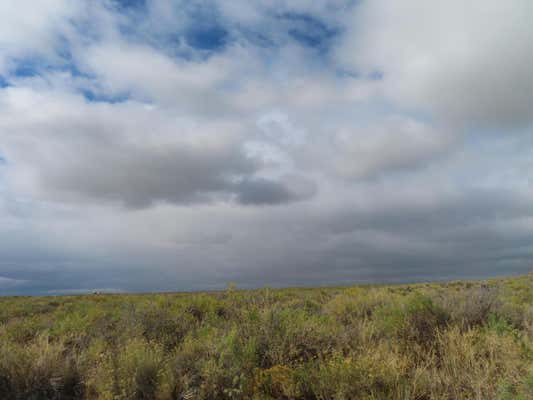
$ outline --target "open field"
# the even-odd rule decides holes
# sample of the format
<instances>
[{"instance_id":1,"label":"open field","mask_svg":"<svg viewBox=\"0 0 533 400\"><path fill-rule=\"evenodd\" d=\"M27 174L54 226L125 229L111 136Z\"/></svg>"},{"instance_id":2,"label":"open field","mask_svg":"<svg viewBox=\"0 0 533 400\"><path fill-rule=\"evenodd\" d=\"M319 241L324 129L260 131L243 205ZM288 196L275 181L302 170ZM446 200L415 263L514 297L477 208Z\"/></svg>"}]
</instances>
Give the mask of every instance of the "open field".
<instances>
[{"instance_id":1,"label":"open field","mask_svg":"<svg viewBox=\"0 0 533 400\"><path fill-rule=\"evenodd\" d=\"M407 399L533 399L533 371L531 341L533 337L533 274L485 281L390 286L239 291L231 288L223 292L184 294L66 296L62 297L0 298L0 399Z\"/></svg>"}]
</instances>

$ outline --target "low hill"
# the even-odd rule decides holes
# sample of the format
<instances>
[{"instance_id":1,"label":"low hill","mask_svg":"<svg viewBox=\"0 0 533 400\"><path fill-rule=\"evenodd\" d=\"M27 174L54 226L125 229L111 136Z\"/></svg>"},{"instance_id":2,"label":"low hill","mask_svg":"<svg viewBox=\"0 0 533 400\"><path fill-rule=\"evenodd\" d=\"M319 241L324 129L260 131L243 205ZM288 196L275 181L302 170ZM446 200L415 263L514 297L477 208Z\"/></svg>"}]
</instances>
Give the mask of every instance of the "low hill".
<instances>
[{"instance_id":1,"label":"low hill","mask_svg":"<svg viewBox=\"0 0 533 400\"><path fill-rule=\"evenodd\" d=\"M231 288L224 292L135 295L117 295L99 294L83 296L0 298L0 399L303 399L533 399L532 339L533 335L533 279L531 275L492 280L402 285L303 289L265 289L242 291Z\"/></svg>"}]
</instances>

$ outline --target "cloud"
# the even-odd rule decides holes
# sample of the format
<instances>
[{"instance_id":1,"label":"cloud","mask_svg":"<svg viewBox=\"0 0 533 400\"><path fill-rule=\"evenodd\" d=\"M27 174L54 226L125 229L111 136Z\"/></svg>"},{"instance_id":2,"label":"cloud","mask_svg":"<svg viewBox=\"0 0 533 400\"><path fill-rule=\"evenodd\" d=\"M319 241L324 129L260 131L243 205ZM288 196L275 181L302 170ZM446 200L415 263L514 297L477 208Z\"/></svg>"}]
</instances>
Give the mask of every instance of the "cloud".
<instances>
[{"instance_id":1,"label":"cloud","mask_svg":"<svg viewBox=\"0 0 533 400\"><path fill-rule=\"evenodd\" d=\"M1 2L0 9L1 20L0 29L0 75L4 74L10 69L17 66L13 59L32 57L45 57L56 58L55 50L61 45L61 34L70 30L69 20L77 15L83 7L80 3L72 2L68 0L24 0L16 3L8 2Z\"/></svg>"},{"instance_id":2,"label":"cloud","mask_svg":"<svg viewBox=\"0 0 533 400\"><path fill-rule=\"evenodd\" d=\"M238 199L241 204L271 204L288 203L293 201L306 199L314 195L316 191L316 186L312 181L298 176L285 176L283 184L267 180L269 179L260 178L253 180L244 180L238 183Z\"/></svg>"},{"instance_id":3,"label":"cloud","mask_svg":"<svg viewBox=\"0 0 533 400\"><path fill-rule=\"evenodd\" d=\"M415 168L426 162L434 161L441 154L453 146L454 139L453 135L436 131L433 127L410 118L395 116L391 116L376 124L364 127L347 127L338 131L334 138L334 154L333 167L338 174L345 177L362 178L371 177L384 172L404 169Z\"/></svg>"},{"instance_id":4,"label":"cloud","mask_svg":"<svg viewBox=\"0 0 533 400\"><path fill-rule=\"evenodd\" d=\"M418 0L411 0L401 4L387 0L362 2L346 20L347 32L337 51L338 60L348 69L368 74L378 70L383 76L383 89L387 96L402 106L414 107L431 111L441 118L457 124L466 124L485 128L510 129L530 124L532 120L530 110L533 105L533 78L528 67L533 61L533 32L530 22L533 15L533 5L528 0L514 0L504 3L497 1L474 1L470 2L452 1L436 4Z\"/></svg>"},{"instance_id":5,"label":"cloud","mask_svg":"<svg viewBox=\"0 0 533 400\"><path fill-rule=\"evenodd\" d=\"M24 280L14 279L9 278L0 276L0 289L6 289L21 285L25 283L25 281Z\"/></svg>"},{"instance_id":6,"label":"cloud","mask_svg":"<svg viewBox=\"0 0 533 400\"><path fill-rule=\"evenodd\" d=\"M97 200L115 201L130 207L147 207L156 201L183 204L235 198L246 204L270 204L283 203L305 198L284 183L264 178L254 178L254 174L261 169L261 162L246 155L242 146L243 126L230 121L212 121L199 124L187 119L172 118L164 112L132 102L113 105L88 103L79 96L66 95L15 88L5 89L0 99L6 111L0 125L5 132L10 164L18 166L8 177L12 183L29 193L58 201Z\"/></svg>"},{"instance_id":7,"label":"cloud","mask_svg":"<svg viewBox=\"0 0 533 400\"><path fill-rule=\"evenodd\" d=\"M84 50L80 56L81 60L80 64L91 73L96 75L103 91L107 93L132 93L139 98L166 103L170 103L181 108L199 109L202 102L205 107L216 100L216 86L224 81L229 62L226 57L216 57L204 63L181 60L175 60L147 46L120 43L98 44Z\"/></svg>"}]
</instances>

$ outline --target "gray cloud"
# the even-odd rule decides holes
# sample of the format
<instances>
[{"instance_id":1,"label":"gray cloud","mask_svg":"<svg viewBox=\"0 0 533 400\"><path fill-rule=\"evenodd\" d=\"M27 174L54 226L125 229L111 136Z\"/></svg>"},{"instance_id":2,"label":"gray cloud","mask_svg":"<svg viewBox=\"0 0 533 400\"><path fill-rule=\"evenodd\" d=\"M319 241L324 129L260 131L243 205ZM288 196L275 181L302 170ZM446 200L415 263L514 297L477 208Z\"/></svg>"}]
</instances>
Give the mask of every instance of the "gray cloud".
<instances>
[{"instance_id":1,"label":"gray cloud","mask_svg":"<svg viewBox=\"0 0 533 400\"><path fill-rule=\"evenodd\" d=\"M332 162L334 171L341 176L352 178L362 178L373 177L382 173L392 171L415 169L421 165L434 161L442 154L454 147L456 138L452 134L440 132L429 125L410 118L391 116L377 124L361 127L346 127L339 129L334 138L334 157Z\"/></svg>"},{"instance_id":2,"label":"gray cloud","mask_svg":"<svg viewBox=\"0 0 533 400\"><path fill-rule=\"evenodd\" d=\"M256 180L246 180L239 183L238 187L239 192L238 199L243 204L259 204L282 203L290 202L292 196L288 188L265 179L258 179Z\"/></svg>"},{"instance_id":3,"label":"gray cloud","mask_svg":"<svg viewBox=\"0 0 533 400\"><path fill-rule=\"evenodd\" d=\"M30 92L20 89L7 89L3 101L11 113L0 119L0 124L7 133L7 152L19 166L11 179L15 186L22 175L30 179L29 192L40 192L49 198L60 201L102 200L120 203L133 208L147 207L156 202L188 204L235 199L244 204L276 204L305 199L312 195L312 191L289 187L291 183L253 177L261 168L261 161L245 154L241 140L243 127L232 122L212 121L198 126L193 122L169 118L165 113L134 103L102 107L88 104L76 98L63 98L51 92ZM17 101L28 96L36 103L22 110L17 107Z\"/></svg>"},{"instance_id":4,"label":"gray cloud","mask_svg":"<svg viewBox=\"0 0 533 400\"><path fill-rule=\"evenodd\" d=\"M13 279L0 276L0 289L7 289L12 288L25 283L27 281L17 279Z\"/></svg>"},{"instance_id":5,"label":"gray cloud","mask_svg":"<svg viewBox=\"0 0 533 400\"><path fill-rule=\"evenodd\" d=\"M238 193L238 201L243 204L271 204L288 203L295 200L300 200L308 198L315 194L316 188L313 182L299 177L286 177L283 184L262 178L251 180L243 180L236 185L236 189Z\"/></svg>"}]
</instances>

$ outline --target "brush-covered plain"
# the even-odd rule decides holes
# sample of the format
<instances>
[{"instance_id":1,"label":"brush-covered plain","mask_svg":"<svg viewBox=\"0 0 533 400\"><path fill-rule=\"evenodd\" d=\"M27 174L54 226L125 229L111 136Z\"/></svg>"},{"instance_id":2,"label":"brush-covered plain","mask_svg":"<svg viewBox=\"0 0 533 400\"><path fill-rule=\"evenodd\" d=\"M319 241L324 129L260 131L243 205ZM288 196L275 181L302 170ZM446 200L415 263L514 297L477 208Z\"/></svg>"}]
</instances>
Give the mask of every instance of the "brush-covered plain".
<instances>
[{"instance_id":1,"label":"brush-covered plain","mask_svg":"<svg viewBox=\"0 0 533 400\"><path fill-rule=\"evenodd\" d=\"M220 292L129 295L100 295L45 297L0 297L0 400L127 399L435 399L522 400L533 399L533 274L524 276L473 282L425 283L406 285L292 289L264 289L242 291L232 287Z\"/></svg>"}]
</instances>

